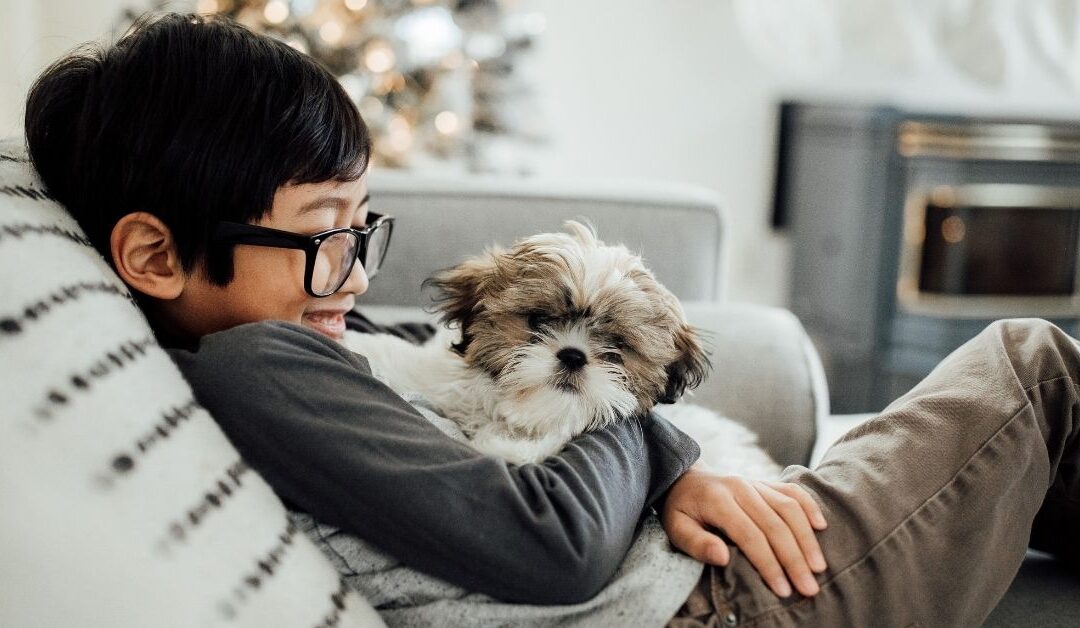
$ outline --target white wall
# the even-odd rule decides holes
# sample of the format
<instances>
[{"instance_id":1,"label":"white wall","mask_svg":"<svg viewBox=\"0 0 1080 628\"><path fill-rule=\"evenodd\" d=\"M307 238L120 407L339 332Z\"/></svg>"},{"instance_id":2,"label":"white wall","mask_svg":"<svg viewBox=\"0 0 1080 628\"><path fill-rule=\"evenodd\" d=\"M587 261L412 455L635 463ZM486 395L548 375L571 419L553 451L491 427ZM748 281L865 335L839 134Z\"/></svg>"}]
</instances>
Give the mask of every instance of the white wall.
<instances>
[{"instance_id":1,"label":"white wall","mask_svg":"<svg viewBox=\"0 0 1080 628\"><path fill-rule=\"evenodd\" d=\"M83 42L107 37L116 26L124 8L141 4L136 1L114 0L0 0L0 78L0 137L22 132L23 100L34 79L49 63Z\"/></svg>"},{"instance_id":2,"label":"white wall","mask_svg":"<svg viewBox=\"0 0 1080 628\"><path fill-rule=\"evenodd\" d=\"M725 2L680 0L660 3L643 0L549 0L536 5L547 14L547 27L538 55L538 77L553 141L537 168L541 174L551 175L670 179L697 183L716 190L727 200L729 298L780 304L784 300L787 251L785 240L768 229L775 120L771 84L761 76L764 71L738 37Z\"/></svg>"},{"instance_id":3,"label":"white wall","mask_svg":"<svg viewBox=\"0 0 1080 628\"><path fill-rule=\"evenodd\" d=\"M716 190L727 200L729 298L776 304L786 303L789 248L786 238L771 231L768 222L771 205L777 103L782 95L871 102L880 101L928 109L1064 116L1080 120L1080 99L1076 91L1062 86L1030 59L1019 58L1004 86L988 88L943 64L919 67L895 76L852 59L846 65L810 80L783 75L758 60L736 27L732 0L530 0L524 4L545 13L548 26L532 62L552 138L536 165L539 175L671 179L697 183ZM21 129L21 102L34 76L50 61L78 43L104 35L114 25L122 7L140 5L138 1L0 0L0 134ZM873 31L874 18L863 17L865 27Z\"/></svg>"},{"instance_id":4,"label":"white wall","mask_svg":"<svg viewBox=\"0 0 1080 628\"><path fill-rule=\"evenodd\" d=\"M27 86L27 77L37 66L36 54L32 51L36 24L36 3L16 0L0 0L0 57L3 61L0 65L0 136L8 136L22 127L17 123L21 114L20 93L25 93Z\"/></svg>"}]
</instances>

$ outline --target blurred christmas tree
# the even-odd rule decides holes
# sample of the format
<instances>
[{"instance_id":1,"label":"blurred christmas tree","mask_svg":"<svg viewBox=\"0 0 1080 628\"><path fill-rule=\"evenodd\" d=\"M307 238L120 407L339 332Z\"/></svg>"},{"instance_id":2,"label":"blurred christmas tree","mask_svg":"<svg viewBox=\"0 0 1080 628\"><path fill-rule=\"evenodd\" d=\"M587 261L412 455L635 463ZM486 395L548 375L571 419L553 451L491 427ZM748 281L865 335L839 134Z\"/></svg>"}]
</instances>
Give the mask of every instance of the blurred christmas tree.
<instances>
[{"instance_id":1,"label":"blurred christmas tree","mask_svg":"<svg viewBox=\"0 0 1080 628\"><path fill-rule=\"evenodd\" d=\"M544 140L540 113L522 63L546 24L542 14L524 10L516 0L197 0L196 12L226 14L257 32L273 36L314 57L334 73L359 108L374 137L375 163L386 167L528 174L531 170L530 147ZM158 10L178 10L175 0L158 4ZM124 15L128 24L140 13L130 8Z\"/></svg>"}]
</instances>

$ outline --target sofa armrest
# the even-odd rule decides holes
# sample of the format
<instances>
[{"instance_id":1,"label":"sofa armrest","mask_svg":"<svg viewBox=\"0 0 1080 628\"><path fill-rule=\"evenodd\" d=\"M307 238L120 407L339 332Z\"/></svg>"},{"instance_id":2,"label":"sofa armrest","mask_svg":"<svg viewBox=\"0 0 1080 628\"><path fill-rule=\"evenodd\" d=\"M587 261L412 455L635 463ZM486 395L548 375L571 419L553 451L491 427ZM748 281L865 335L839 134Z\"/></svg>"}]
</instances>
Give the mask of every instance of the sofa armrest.
<instances>
[{"instance_id":1,"label":"sofa armrest","mask_svg":"<svg viewBox=\"0 0 1080 628\"><path fill-rule=\"evenodd\" d=\"M725 304L710 302L686 302L684 306L689 322L706 331L713 367L712 375L688 398L689 402L708 407L742 423L757 433L763 446L782 465L808 463L818 429L828 412L828 393L819 359L802 326L792 313L783 309L745 304ZM434 321L434 316L416 307L362 306L363 313L375 322Z\"/></svg>"},{"instance_id":2,"label":"sofa armrest","mask_svg":"<svg viewBox=\"0 0 1080 628\"><path fill-rule=\"evenodd\" d=\"M708 407L742 423L758 434L762 445L780 465L808 464L818 430L828 413L828 390L819 358L799 320L788 310L758 305L704 302L686 302L684 308L690 323L705 331L713 368L712 374L687 400L691 403Z\"/></svg>"}]
</instances>

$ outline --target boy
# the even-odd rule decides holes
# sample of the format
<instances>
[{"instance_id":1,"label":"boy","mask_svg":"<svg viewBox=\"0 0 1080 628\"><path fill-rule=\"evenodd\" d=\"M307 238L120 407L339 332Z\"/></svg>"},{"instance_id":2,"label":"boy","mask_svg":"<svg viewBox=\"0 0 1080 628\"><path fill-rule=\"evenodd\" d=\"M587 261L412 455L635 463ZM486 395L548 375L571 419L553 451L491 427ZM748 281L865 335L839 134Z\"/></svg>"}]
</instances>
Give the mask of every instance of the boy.
<instances>
[{"instance_id":1,"label":"boy","mask_svg":"<svg viewBox=\"0 0 1080 628\"><path fill-rule=\"evenodd\" d=\"M965 623L986 615L1016 570L1036 511L1052 482L1062 487L1041 512L1063 521L1075 490L1077 426L1058 405L1072 393L1068 385L1033 402L1031 395L1047 381L1072 381L1080 363L1074 347L1060 332L1034 322L996 327L983 334L904 402L835 448L817 471L791 467L783 484L714 475L694 466L697 444L655 414L583 435L542 465L511 466L450 439L371 376L365 360L338 345L349 312L383 257L392 219L370 214L366 180L370 138L355 108L329 74L298 51L224 20L183 14L141 19L124 39L103 51L82 51L59 61L42 74L27 98L26 135L32 160L48 189L67 206L137 298L161 341L235 445L290 506L357 535L425 573L502 600L536 605L581 604L603 592L613 603L590 610L589 620L610 624L627 615L643 623L790 622ZM655 505L672 544L711 566L692 590L702 565L659 551L632 568L664 576L634 586L628 578L605 587L634 540L642 513ZM966 560L974 548L992 584L974 591L918 564L922 550L940 552L930 564ZM1032 470L1009 491L984 461L985 448L1011 425L1016 427L1002 454ZM520 605L513 623L545 623L559 617ZM942 513L925 507L964 476L965 483ZM997 522L985 505L1009 505L1016 518ZM964 534L972 528L992 530L992 540L974 544ZM1023 457L1035 444L1061 454L1051 459ZM916 444L933 463L894 454ZM831 572L814 535L823 530ZM720 528L739 550L728 548L716 530Z\"/></svg>"}]
</instances>

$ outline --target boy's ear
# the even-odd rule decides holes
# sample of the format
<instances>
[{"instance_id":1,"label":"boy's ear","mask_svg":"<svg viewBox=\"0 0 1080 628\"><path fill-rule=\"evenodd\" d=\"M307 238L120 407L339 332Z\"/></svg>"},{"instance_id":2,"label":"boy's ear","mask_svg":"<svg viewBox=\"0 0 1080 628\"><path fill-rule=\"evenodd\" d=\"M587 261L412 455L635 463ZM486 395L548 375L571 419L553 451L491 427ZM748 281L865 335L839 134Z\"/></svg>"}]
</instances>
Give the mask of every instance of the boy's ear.
<instances>
[{"instance_id":1,"label":"boy's ear","mask_svg":"<svg viewBox=\"0 0 1080 628\"><path fill-rule=\"evenodd\" d=\"M124 282L137 291L151 297L164 300L171 300L179 297L184 287L186 277L170 230L157 216L144 212L135 212L123 216L111 230L110 249L114 267Z\"/></svg>"}]
</instances>

